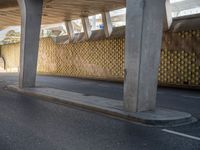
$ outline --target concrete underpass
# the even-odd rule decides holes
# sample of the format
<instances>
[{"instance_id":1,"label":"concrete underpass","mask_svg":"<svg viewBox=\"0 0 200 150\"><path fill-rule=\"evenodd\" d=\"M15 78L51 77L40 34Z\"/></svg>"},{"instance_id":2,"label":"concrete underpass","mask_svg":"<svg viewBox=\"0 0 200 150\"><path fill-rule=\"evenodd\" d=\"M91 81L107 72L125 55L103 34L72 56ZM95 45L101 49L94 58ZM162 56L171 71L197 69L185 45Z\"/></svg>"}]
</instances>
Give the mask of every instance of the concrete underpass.
<instances>
[{"instance_id":1,"label":"concrete underpass","mask_svg":"<svg viewBox=\"0 0 200 150\"><path fill-rule=\"evenodd\" d=\"M200 2L195 0L77 0L0 0L0 150L200 150L200 33Z\"/></svg>"},{"instance_id":2,"label":"concrete underpass","mask_svg":"<svg viewBox=\"0 0 200 150\"><path fill-rule=\"evenodd\" d=\"M1 149L5 150L16 149L50 149L66 149L75 150L84 148L85 149L96 149L94 150L111 149L115 150L128 149L153 150L157 149L170 150L168 149L197 150L200 145L199 139L194 139L187 137L165 132L162 130L165 129L196 137L200 137L199 121L192 124L179 127L167 128L162 128L150 127L110 118L104 115L71 107L50 103L37 98L17 93L10 92L5 89L5 85L9 84L13 84L17 82L17 74L1 74L0 88L0 118L1 122L0 129L0 136L1 140L0 145ZM64 78L48 76L37 76L37 85L46 86L84 93L90 95L94 95L118 99L122 99L122 89L123 85L119 84L99 81L82 80L71 78ZM200 119L200 115L199 111L200 105L200 96L199 91L186 90L166 88L159 88L157 94L157 105L163 107L189 112L199 119Z\"/></svg>"}]
</instances>

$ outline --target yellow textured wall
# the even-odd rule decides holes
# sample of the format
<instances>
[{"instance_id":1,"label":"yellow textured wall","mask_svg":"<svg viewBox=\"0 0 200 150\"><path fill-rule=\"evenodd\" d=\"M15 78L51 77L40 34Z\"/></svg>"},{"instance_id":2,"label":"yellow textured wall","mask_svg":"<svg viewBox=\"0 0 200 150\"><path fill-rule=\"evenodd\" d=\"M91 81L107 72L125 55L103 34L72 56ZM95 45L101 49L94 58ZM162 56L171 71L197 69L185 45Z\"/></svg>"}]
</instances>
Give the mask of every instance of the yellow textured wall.
<instances>
[{"instance_id":1,"label":"yellow textured wall","mask_svg":"<svg viewBox=\"0 0 200 150\"><path fill-rule=\"evenodd\" d=\"M38 68L38 72L46 74L66 76L86 78L100 79L109 80L116 80L120 81L123 80L123 70L124 58L123 60L124 52L124 38L106 40L92 41L88 42L84 42L73 44L63 44L65 45L58 44L54 44L52 40L48 38L49 39L42 39L40 43L39 53Z\"/></svg>"},{"instance_id":2,"label":"yellow textured wall","mask_svg":"<svg viewBox=\"0 0 200 150\"><path fill-rule=\"evenodd\" d=\"M19 43L17 44L13 44L1 46L1 56L4 58L5 62L5 68L7 72L17 72L19 68L19 61L20 47Z\"/></svg>"},{"instance_id":3,"label":"yellow textured wall","mask_svg":"<svg viewBox=\"0 0 200 150\"><path fill-rule=\"evenodd\" d=\"M159 74L158 79L160 84L167 84L182 85L199 86L200 84L200 72L199 65L197 62L197 58L195 53L193 52L177 51L178 50L170 51L166 49L161 51L161 61L159 70Z\"/></svg>"},{"instance_id":4,"label":"yellow textured wall","mask_svg":"<svg viewBox=\"0 0 200 150\"><path fill-rule=\"evenodd\" d=\"M173 33L166 33L163 37L163 41L161 53L161 60L159 72L159 77L158 79L160 84L176 85L187 86L196 86L200 87L200 30L190 30L188 31L184 31Z\"/></svg>"},{"instance_id":5,"label":"yellow textured wall","mask_svg":"<svg viewBox=\"0 0 200 150\"><path fill-rule=\"evenodd\" d=\"M107 80L118 81L123 81L124 51L124 38L109 39L77 43L73 44L56 44L49 38L41 39L40 43L38 65L38 73L43 74L86 78ZM166 85L195 86L200 87L200 50L198 45L200 38L200 30L195 31L176 33L171 33L165 37L161 52L161 61L159 71L159 75L158 79L160 85ZM10 45L6 45L2 46L1 51L2 55L6 62L6 68L9 72L13 68L18 68L19 64L19 44L14 44Z\"/></svg>"}]
</instances>

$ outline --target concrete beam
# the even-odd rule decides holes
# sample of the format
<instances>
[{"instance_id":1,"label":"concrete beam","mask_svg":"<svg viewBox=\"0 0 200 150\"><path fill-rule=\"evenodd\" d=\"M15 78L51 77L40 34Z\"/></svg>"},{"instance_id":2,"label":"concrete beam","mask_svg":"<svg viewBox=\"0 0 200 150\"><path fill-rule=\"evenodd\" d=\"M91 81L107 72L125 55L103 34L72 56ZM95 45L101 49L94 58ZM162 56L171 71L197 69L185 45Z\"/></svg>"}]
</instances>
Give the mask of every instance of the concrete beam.
<instances>
[{"instance_id":1,"label":"concrete beam","mask_svg":"<svg viewBox=\"0 0 200 150\"><path fill-rule=\"evenodd\" d=\"M170 0L166 0L165 5L164 21L164 28L163 26L164 31L165 31L169 30L172 25L173 20L172 15L172 10L170 2Z\"/></svg>"},{"instance_id":2,"label":"concrete beam","mask_svg":"<svg viewBox=\"0 0 200 150\"><path fill-rule=\"evenodd\" d=\"M104 30L106 38L110 37L112 33L113 30L112 23L111 19L110 14L109 12L103 12L102 15L102 19L104 26Z\"/></svg>"},{"instance_id":3,"label":"concrete beam","mask_svg":"<svg viewBox=\"0 0 200 150\"><path fill-rule=\"evenodd\" d=\"M2 1L4 2L0 1L0 10L2 11L6 11L17 10L18 8L18 4L16 0L9 0L5 1Z\"/></svg>"},{"instance_id":4,"label":"concrete beam","mask_svg":"<svg viewBox=\"0 0 200 150\"><path fill-rule=\"evenodd\" d=\"M88 41L90 38L92 33L91 28L91 26L89 22L89 18L87 17L83 17L81 18L84 31L85 35L85 37Z\"/></svg>"},{"instance_id":5,"label":"concrete beam","mask_svg":"<svg viewBox=\"0 0 200 150\"><path fill-rule=\"evenodd\" d=\"M126 111L131 112L139 112L143 111L154 110L156 105L157 83L157 77L160 60L160 52L162 39L163 23L163 19L165 4L165 0L126 0L127 10L126 26L125 59L125 70L124 93L124 106Z\"/></svg>"},{"instance_id":6,"label":"concrete beam","mask_svg":"<svg viewBox=\"0 0 200 150\"><path fill-rule=\"evenodd\" d=\"M74 32L73 28L72 23L71 21L66 21L65 24L68 34L70 38L71 41L74 37Z\"/></svg>"},{"instance_id":7,"label":"concrete beam","mask_svg":"<svg viewBox=\"0 0 200 150\"><path fill-rule=\"evenodd\" d=\"M34 87L35 85L37 66L38 51L39 43L40 30L42 14L43 0L18 0L18 3L20 7L21 15L21 38L20 59L20 68L19 81L19 85L21 88L28 87Z\"/></svg>"}]
</instances>

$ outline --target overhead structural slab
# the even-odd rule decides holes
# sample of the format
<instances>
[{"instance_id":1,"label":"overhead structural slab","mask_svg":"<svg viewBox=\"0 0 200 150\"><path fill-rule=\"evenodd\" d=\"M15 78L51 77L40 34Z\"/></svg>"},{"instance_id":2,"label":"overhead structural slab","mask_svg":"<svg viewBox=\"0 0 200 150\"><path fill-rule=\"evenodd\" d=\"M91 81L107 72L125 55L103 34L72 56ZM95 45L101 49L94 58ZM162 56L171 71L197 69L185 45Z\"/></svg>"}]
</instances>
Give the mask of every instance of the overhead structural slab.
<instances>
[{"instance_id":1,"label":"overhead structural slab","mask_svg":"<svg viewBox=\"0 0 200 150\"><path fill-rule=\"evenodd\" d=\"M44 0L43 11L42 24L52 24L60 22L63 22L67 20L71 20L80 18L80 16L89 16L99 14L103 11L101 10L108 11L118 9L125 7L125 0L100 0L102 1L96 0L48 0ZM13 25L20 25L20 10L18 5L17 0L0 0L0 12L1 16L0 23L0 28Z\"/></svg>"}]
</instances>

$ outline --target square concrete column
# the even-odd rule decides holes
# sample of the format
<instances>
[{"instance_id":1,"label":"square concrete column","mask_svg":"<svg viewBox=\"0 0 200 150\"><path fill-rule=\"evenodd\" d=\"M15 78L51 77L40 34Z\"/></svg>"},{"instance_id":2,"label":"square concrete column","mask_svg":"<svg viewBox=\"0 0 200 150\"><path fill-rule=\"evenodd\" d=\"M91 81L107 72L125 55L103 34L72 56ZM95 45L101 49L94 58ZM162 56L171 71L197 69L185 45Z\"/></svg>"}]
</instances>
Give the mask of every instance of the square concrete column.
<instances>
[{"instance_id":1,"label":"square concrete column","mask_svg":"<svg viewBox=\"0 0 200 150\"><path fill-rule=\"evenodd\" d=\"M165 6L164 21L164 28L163 26L164 30L165 31L169 30L172 24L173 20L172 15L172 11L171 7L170 0L166 0Z\"/></svg>"},{"instance_id":2,"label":"square concrete column","mask_svg":"<svg viewBox=\"0 0 200 150\"><path fill-rule=\"evenodd\" d=\"M91 27L88 16L86 17L82 17L81 19L84 31L86 40L89 40L92 34Z\"/></svg>"},{"instance_id":3,"label":"square concrete column","mask_svg":"<svg viewBox=\"0 0 200 150\"><path fill-rule=\"evenodd\" d=\"M65 24L67 31L70 39L71 41L74 37L74 31L72 23L72 21L66 21Z\"/></svg>"},{"instance_id":4,"label":"square concrete column","mask_svg":"<svg viewBox=\"0 0 200 150\"><path fill-rule=\"evenodd\" d=\"M20 58L20 68L19 81L19 85L21 88L28 87L34 87L35 85L37 66L38 51L39 43L40 31L42 12L43 0L18 0L19 8L20 6L21 16L21 37Z\"/></svg>"},{"instance_id":5,"label":"square concrete column","mask_svg":"<svg viewBox=\"0 0 200 150\"><path fill-rule=\"evenodd\" d=\"M102 15L102 19L104 27L104 31L106 38L110 37L112 33L113 29L112 23L111 19L110 14L109 12L103 12Z\"/></svg>"},{"instance_id":6,"label":"square concrete column","mask_svg":"<svg viewBox=\"0 0 200 150\"><path fill-rule=\"evenodd\" d=\"M157 76L159 67L161 46L163 29L163 21L165 6L165 0L126 0L127 10L126 34L125 51L125 70L124 93L124 106L126 111L131 112L137 112L153 110L155 109L156 102L157 84Z\"/></svg>"}]
</instances>

